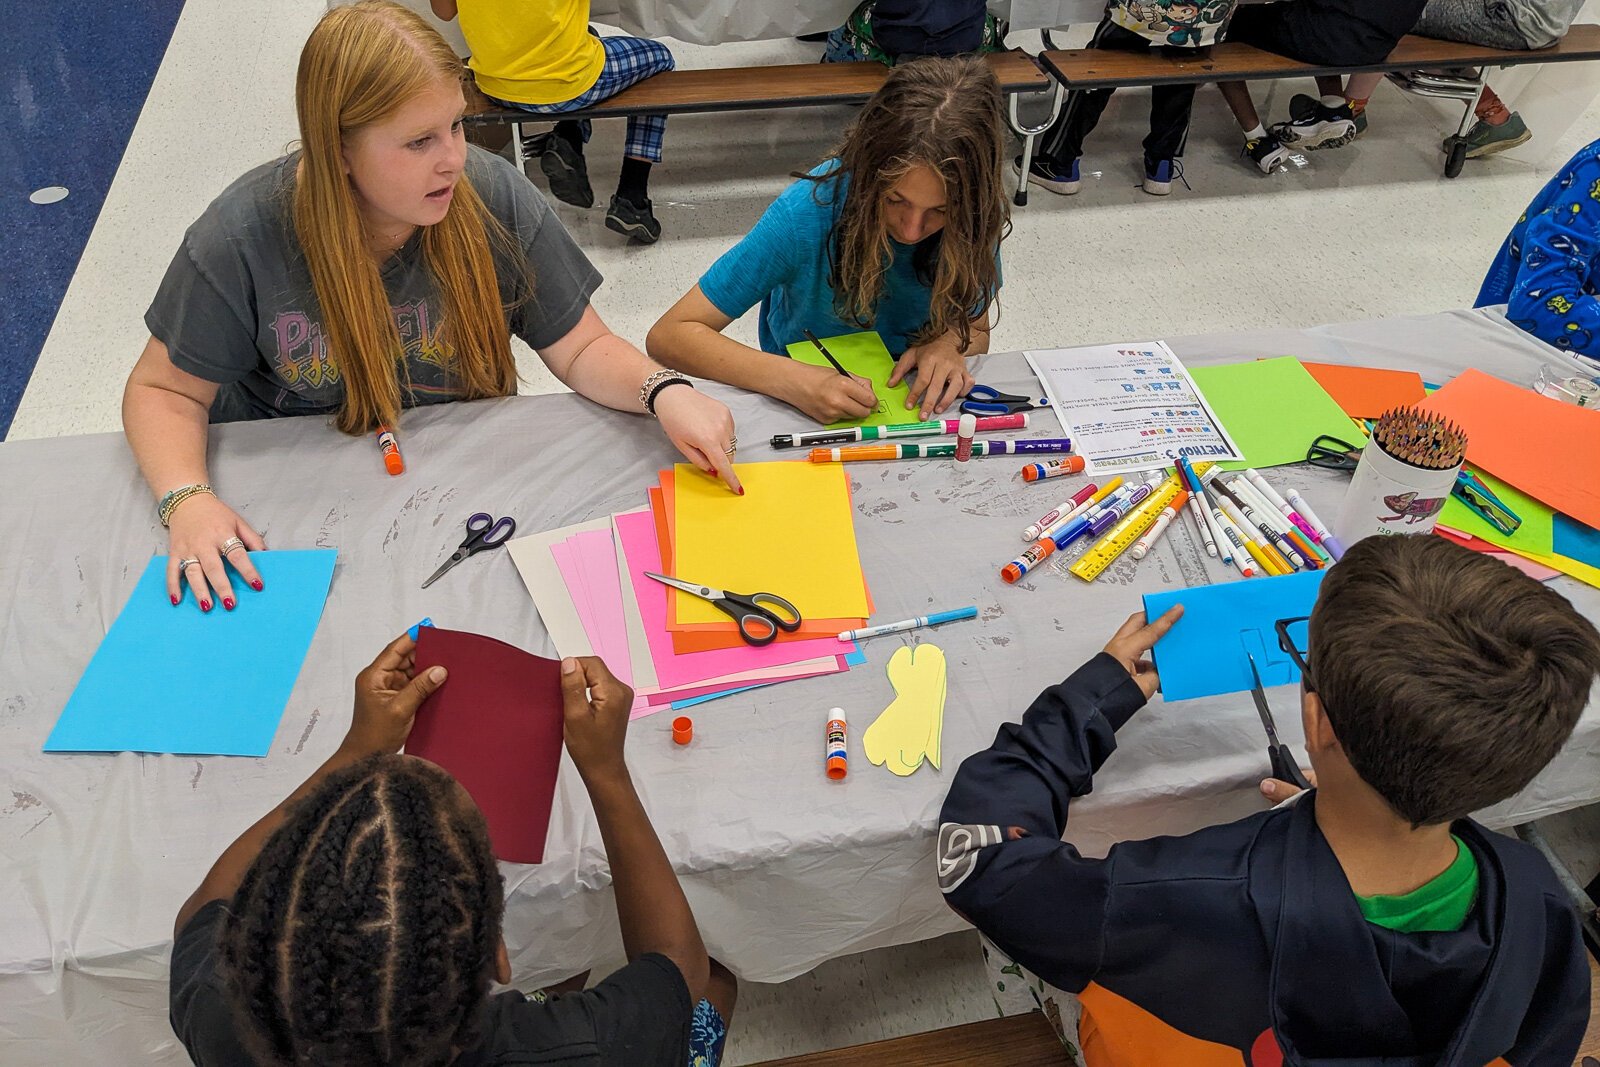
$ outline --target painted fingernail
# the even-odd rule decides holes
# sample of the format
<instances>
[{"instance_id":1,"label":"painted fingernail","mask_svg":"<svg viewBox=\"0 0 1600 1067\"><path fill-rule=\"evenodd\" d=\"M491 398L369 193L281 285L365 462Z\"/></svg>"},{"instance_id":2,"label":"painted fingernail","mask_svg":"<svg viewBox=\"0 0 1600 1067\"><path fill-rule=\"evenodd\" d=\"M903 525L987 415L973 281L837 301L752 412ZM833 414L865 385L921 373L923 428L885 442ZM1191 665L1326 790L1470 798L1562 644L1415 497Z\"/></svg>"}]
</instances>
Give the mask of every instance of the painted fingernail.
<instances>
[{"instance_id":1,"label":"painted fingernail","mask_svg":"<svg viewBox=\"0 0 1600 1067\"><path fill-rule=\"evenodd\" d=\"M264 587L264 584L259 578L250 582L251 587L256 591L262 591Z\"/></svg>"},{"instance_id":2,"label":"painted fingernail","mask_svg":"<svg viewBox=\"0 0 1600 1067\"><path fill-rule=\"evenodd\" d=\"M738 495L743 496L745 495L746 490L741 486L738 490Z\"/></svg>"},{"instance_id":3,"label":"painted fingernail","mask_svg":"<svg viewBox=\"0 0 1600 1067\"><path fill-rule=\"evenodd\" d=\"M233 610L235 606L235 600L231 597L225 597L223 600L223 605L225 609L229 611Z\"/></svg>"},{"instance_id":4,"label":"painted fingernail","mask_svg":"<svg viewBox=\"0 0 1600 1067\"><path fill-rule=\"evenodd\" d=\"M174 606L178 605L180 601L180 597L177 595L170 595L171 602Z\"/></svg>"},{"instance_id":5,"label":"painted fingernail","mask_svg":"<svg viewBox=\"0 0 1600 1067\"><path fill-rule=\"evenodd\" d=\"M209 612L212 608L211 602L207 600L202 600L200 603L201 610L204 612Z\"/></svg>"}]
</instances>

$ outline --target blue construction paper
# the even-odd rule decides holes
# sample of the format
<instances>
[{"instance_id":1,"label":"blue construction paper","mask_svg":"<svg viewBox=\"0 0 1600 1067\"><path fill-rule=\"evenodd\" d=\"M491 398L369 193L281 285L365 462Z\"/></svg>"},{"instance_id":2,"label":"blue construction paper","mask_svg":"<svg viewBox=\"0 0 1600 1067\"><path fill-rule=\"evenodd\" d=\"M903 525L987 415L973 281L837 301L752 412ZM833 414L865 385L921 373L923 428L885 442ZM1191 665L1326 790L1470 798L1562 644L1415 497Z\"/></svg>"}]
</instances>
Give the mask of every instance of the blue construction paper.
<instances>
[{"instance_id":1,"label":"blue construction paper","mask_svg":"<svg viewBox=\"0 0 1600 1067\"><path fill-rule=\"evenodd\" d=\"M673 702L669 707L675 711L692 707L728 696L778 683L774 682L761 685L740 687ZM867 660L865 653L858 650L845 656L845 662L851 667L863 665Z\"/></svg>"},{"instance_id":2,"label":"blue construction paper","mask_svg":"<svg viewBox=\"0 0 1600 1067\"><path fill-rule=\"evenodd\" d=\"M1600 532L1559 512L1554 515L1553 538L1553 552L1593 567L1600 567Z\"/></svg>"},{"instance_id":3,"label":"blue construction paper","mask_svg":"<svg viewBox=\"0 0 1600 1067\"><path fill-rule=\"evenodd\" d=\"M239 604L234 611L199 612L190 595L173 607L166 591L166 557L153 557L89 664L44 746L46 752L139 752L256 756L266 755L322 614L338 552L332 549L297 551L263 551L250 554L265 586L257 593L240 579L232 585Z\"/></svg>"},{"instance_id":4,"label":"blue construction paper","mask_svg":"<svg viewBox=\"0 0 1600 1067\"><path fill-rule=\"evenodd\" d=\"M1319 570L1274 577L1241 580L1177 591L1148 594L1143 599L1148 620L1157 618L1176 602L1184 605L1184 614L1152 651L1166 702L1251 690L1253 683L1246 651L1254 655L1265 687L1298 683L1301 674L1291 658L1279 648L1274 624L1277 619L1310 615L1324 572Z\"/></svg>"}]
</instances>

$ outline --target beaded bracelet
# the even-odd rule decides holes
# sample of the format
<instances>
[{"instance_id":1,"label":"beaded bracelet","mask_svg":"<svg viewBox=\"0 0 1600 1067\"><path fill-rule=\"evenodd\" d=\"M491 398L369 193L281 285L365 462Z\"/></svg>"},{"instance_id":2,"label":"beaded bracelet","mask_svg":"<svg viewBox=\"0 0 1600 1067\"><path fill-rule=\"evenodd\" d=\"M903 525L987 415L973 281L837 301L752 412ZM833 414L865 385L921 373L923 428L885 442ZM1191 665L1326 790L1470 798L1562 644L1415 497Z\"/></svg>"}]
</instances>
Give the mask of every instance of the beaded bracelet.
<instances>
[{"instance_id":1,"label":"beaded bracelet","mask_svg":"<svg viewBox=\"0 0 1600 1067\"><path fill-rule=\"evenodd\" d=\"M203 483L193 483L175 489L164 495L158 505L158 515L163 526L170 527L170 517L178 505L193 496L203 494L215 495L211 486Z\"/></svg>"},{"instance_id":2,"label":"beaded bracelet","mask_svg":"<svg viewBox=\"0 0 1600 1067\"><path fill-rule=\"evenodd\" d=\"M640 387L639 398L643 407L652 417L656 417L655 402L659 393L670 386L681 384L694 388L693 383L688 377L676 371L664 369L653 373L646 378Z\"/></svg>"}]
</instances>

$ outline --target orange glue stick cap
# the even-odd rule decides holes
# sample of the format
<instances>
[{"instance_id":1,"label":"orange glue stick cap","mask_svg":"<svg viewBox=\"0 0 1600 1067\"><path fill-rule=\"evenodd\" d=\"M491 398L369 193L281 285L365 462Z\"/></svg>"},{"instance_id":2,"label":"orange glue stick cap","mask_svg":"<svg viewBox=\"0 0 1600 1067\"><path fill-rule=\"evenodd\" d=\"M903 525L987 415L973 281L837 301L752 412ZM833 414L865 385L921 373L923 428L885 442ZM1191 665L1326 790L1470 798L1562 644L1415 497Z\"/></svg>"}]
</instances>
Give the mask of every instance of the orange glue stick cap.
<instances>
[{"instance_id":1,"label":"orange glue stick cap","mask_svg":"<svg viewBox=\"0 0 1600 1067\"><path fill-rule=\"evenodd\" d=\"M685 716L675 718L672 723L672 736L674 743L681 746L689 744L693 736L693 723L691 718Z\"/></svg>"}]
</instances>

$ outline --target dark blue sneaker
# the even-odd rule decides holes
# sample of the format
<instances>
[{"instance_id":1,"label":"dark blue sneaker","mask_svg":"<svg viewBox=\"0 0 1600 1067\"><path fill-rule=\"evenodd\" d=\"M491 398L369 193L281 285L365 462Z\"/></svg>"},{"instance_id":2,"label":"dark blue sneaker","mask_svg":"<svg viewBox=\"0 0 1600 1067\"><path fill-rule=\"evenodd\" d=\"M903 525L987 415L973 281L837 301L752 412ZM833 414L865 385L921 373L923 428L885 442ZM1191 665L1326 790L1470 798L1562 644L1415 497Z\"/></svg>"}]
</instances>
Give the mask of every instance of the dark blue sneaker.
<instances>
[{"instance_id":1,"label":"dark blue sneaker","mask_svg":"<svg viewBox=\"0 0 1600 1067\"><path fill-rule=\"evenodd\" d=\"M1076 195L1081 189L1079 161L1075 159L1066 168L1052 161L1035 158L1030 165L1028 177L1029 183L1060 195ZM1021 157L1013 157L1012 171L1020 173L1021 165Z\"/></svg>"},{"instance_id":2,"label":"dark blue sneaker","mask_svg":"<svg viewBox=\"0 0 1600 1067\"><path fill-rule=\"evenodd\" d=\"M1182 181L1187 189L1188 184L1184 178L1181 161L1177 160L1145 160L1145 174L1142 187L1147 194L1158 196L1170 195L1173 181Z\"/></svg>"}]
</instances>

